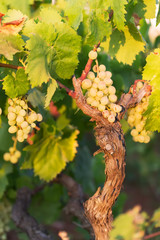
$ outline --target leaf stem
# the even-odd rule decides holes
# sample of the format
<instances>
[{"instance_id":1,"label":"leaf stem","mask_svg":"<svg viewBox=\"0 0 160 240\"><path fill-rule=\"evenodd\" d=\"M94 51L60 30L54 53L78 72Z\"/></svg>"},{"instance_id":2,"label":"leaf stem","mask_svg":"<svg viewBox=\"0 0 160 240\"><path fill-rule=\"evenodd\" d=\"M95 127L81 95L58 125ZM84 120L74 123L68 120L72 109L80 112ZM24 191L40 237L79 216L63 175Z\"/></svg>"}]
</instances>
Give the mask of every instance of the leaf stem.
<instances>
[{"instance_id":1,"label":"leaf stem","mask_svg":"<svg viewBox=\"0 0 160 240\"><path fill-rule=\"evenodd\" d=\"M16 66L11 64L0 63L0 67L9 68L13 69L17 69L17 70L21 68L25 69L23 68L25 67L20 66Z\"/></svg>"},{"instance_id":2,"label":"leaf stem","mask_svg":"<svg viewBox=\"0 0 160 240\"><path fill-rule=\"evenodd\" d=\"M160 231L159 231L155 233L153 233L144 237L144 239L151 239L152 238L160 235Z\"/></svg>"}]
</instances>

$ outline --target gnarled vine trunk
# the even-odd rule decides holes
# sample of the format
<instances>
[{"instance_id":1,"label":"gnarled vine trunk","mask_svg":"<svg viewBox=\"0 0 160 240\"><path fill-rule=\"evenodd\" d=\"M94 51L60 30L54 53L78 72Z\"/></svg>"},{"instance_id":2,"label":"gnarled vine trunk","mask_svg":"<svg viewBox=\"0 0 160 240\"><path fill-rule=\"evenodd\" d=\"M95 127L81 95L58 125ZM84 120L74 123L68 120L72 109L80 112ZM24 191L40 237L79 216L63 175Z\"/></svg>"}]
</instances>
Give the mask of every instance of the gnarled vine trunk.
<instances>
[{"instance_id":1,"label":"gnarled vine trunk","mask_svg":"<svg viewBox=\"0 0 160 240\"><path fill-rule=\"evenodd\" d=\"M142 99L145 94L145 89L140 90L136 97L128 93L127 94L123 94L119 102L122 107L122 110L117 117L116 122L111 123L103 117L102 113L96 109L88 105L84 96L81 89L81 80L73 77L73 84L75 89L76 97L75 97L77 105L85 114L91 117L91 121L96 121L95 134L100 150L96 153L101 152L104 152L105 162L105 170L106 178L103 189L99 188L94 195L87 200L84 204L84 208L86 216L91 224L93 228L96 240L109 240L109 233L112 227L112 207L116 200L120 192L125 175L125 144L124 135L122 131L121 125L119 120L123 117L126 110L131 107L135 106Z\"/></svg>"}]
</instances>

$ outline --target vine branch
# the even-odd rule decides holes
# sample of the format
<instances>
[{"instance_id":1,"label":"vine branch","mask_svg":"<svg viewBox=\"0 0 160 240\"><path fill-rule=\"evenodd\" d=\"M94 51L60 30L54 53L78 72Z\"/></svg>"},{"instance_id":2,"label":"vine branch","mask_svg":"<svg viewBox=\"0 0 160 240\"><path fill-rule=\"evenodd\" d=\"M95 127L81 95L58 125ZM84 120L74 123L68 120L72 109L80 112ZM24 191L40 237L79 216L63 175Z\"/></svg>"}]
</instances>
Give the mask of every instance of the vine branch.
<instances>
[{"instance_id":1,"label":"vine branch","mask_svg":"<svg viewBox=\"0 0 160 240\"><path fill-rule=\"evenodd\" d=\"M160 235L160 231L159 231L155 233L153 233L144 237L144 239L150 239Z\"/></svg>"}]
</instances>

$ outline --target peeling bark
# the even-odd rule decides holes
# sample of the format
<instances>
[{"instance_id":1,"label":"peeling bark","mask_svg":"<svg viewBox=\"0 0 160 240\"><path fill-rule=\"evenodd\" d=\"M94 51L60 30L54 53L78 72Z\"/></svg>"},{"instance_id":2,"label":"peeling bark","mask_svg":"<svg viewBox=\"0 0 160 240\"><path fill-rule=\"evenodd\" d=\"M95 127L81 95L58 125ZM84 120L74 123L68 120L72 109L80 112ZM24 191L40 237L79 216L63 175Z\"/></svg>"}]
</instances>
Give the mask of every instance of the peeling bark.
<instances>
[{"instance_id":1,"label":"peeling bark","mask_svg":"<svg viewBox=\"0 0 160 240\"><path fill-rule=\"evenodd\" d=\"M94 195L87 200L84 204L85 214L92 226L94 231L96 240L109 240L109 233L112 227L112 207L120 193L124 178L125 178L125 156L126 152L124 135L122 130L121 125L119 120L122 119L127 109L136 105L142 99L145 94L145 87L140 90L136 97L129 93L123 94L118 104L122 106L122 111L118 114L114 123L110 123L107 119L105 119L100 111L92 107L86 103L86 99L83 95L81 88L81 80L73 77L73 83L76 95L75 99L78 107L83 111L83 113L91 117L91 120L96 122L95 132L95 136L98 144L101 148L95 154L101 151L104 152L105 164L105 169L106 179L104 185L102 189L99 187Z\"/></svg>"}]
</instances>

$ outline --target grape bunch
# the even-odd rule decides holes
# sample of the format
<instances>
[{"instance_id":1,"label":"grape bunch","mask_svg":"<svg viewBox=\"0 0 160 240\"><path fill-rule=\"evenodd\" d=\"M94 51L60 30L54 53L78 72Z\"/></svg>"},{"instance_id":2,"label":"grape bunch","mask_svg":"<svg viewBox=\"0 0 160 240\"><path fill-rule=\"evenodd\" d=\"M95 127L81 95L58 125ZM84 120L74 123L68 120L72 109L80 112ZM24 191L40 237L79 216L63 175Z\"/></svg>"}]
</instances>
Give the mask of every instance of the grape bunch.
<instances>
[{"instance_id":1,"label":"grape bunch","mask_svg":"<svg viewBox=\"0 0 160 240\"><path fill-rule=\"evenodd\" d=\"M112 86L113 82L112 78L111 80L112 74L110 71L106 71L106 69L105 65L101 64L102 65L98 65L98 61L96 59L97 57L97 52L93 51L89 51L89 58L96 61L96 65L93 66L93 71L88 72L87 78L82 81L82 88L86 90L87 90L86 95L86 100L88 104L102 112L102 115L106 118L107 118L109 122L113 123L116 119L116 115L120 112L121 112L122 108L120 105L116 104L117 98L116 94L116 90L114 86Z\"/></svg>"},{"instance_id":2,"label":"grape bunch","mask_svg":"<svg viewBox=\"0 0 160 240\"><path fill-rule=\"evenodd\" d=\"M0 239L2 240L6 240L7 238L7 234L6 234L10 229L9 225L10 219L11 210L11 206L8 201L4 200L6 201L1 201L0 204L0 213L1 211L0 218Z\"/></svg>"},{"instance_id":3,"label":"grape bunch","mask_svg":"<svg viewBox=\"0 0 160 240\"><path fill-rule=\"evenodd\" d=\"M5 161L9 161L14 164L18 162L18 160L21 156L21 152L16 149L16 147L12 146L14 147L10 147L9 150L9 152L6 152L3 156L3 157Z\"/></svg>"},{"instance_id":4,"label":"grape bunch","mask_svg":"<svg viewBox=\"0 0 160 240\"><path fill-rule=\"evenodd\" d=\"M139 104L135 107L128 110L128 120L127 118L128 123L133 129L131 130L131 134L133 138L134 141L137 142L143 143L147 143L151 140L150 139L151 132L145 130L146 118L147 117L143 116L144 113L147 109L149 102L149 98L148 96L144 96ZM139 92L139 90L145 85L141 82L138 82L136 91Z\"/></svg>"},{"instance_id":5,"label":"grape bunch","mask_svg":"<svg viewBox=\"0 0 160 240\"><path fill-rule=\"evenodd\" d=\"M18 98L15 98L11 100L10 98L8 101L9 105L8 110L8 124L10 125L9 130L8 128L9 133L13 134L16 133L16 135L18 142L22 142L26 139L28 138L28 134L30 133L33 128L36 128L36 123L34 122L38 121L38 122L42 121L42 115L38 113L38 114L28 107L28 105L26 101Z\"/></svg>"}]
</instances>

